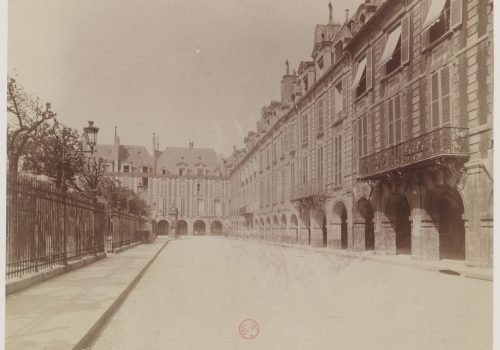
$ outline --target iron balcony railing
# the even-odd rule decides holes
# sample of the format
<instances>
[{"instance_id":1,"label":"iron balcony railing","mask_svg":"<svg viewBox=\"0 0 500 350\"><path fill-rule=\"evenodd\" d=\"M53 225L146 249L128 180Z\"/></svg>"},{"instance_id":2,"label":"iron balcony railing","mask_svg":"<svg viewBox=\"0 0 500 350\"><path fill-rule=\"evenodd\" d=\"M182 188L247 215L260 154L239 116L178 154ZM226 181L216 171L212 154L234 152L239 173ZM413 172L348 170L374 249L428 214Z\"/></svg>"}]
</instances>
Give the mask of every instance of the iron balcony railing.
<instances>
[{"instance_id":1,"label":"iron balcony railing","mask_svg":"<svg viewBox=\"0 0 500 350\"><path fill-rule=\"evenodd\" d=\"M254 213L256 210L254 205L246 205L239 208L239 215L246 215Z\"/></svg>"},{"instance_id":2,"label":"iron balcony railing","mask_svg":"<svg viewBox=\"0 0 500 350\"><path fill-rule=\"evenodd\" d=\"M318 195L326 195L326 185L324 179L313 179L304 183L296 185L292 187L291 200L295 200L299 199L313 196Z\"/></svg>"},{"instance_id":3,"label":"iron balcony railing","mask_svg":"<svg viewBox=\"0 0 500 350\"><path fill-rule=\"evenodd\" d=\"M455 127L442 127L419 136L390 147L378 152L364 157L359 160L359 173L361 179L365 179L376 178L389 172L404 167L411 166L435 159L445 157L450 157L467 158L469 154L468 129Z\"/></svg>"}]
</instances>

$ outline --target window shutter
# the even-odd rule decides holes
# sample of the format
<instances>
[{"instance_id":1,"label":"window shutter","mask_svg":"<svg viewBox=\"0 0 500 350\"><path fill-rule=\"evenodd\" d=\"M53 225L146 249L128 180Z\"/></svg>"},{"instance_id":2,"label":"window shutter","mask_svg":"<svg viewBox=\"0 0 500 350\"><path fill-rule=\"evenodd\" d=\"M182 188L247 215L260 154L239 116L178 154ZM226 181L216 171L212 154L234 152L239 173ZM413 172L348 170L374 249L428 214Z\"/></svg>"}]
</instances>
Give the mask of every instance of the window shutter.
<instances>
[{"instance_id":1,"label":"window shutter","mask_svg":"<svg viewBox=\"0 0 500 350\"><path fill-rule=\"evenodd\" d=\"M397 95L394 99L394 111L395 133L395 142L397 143L401 142L402 137L401 133L402 129L401 112L401 100L400 95Z\"/></svg>"},{"instance_id":2,"label":"window shutter","mask_svg":"<svg viewBox=\"0 0 500 350\"><path fill-rule=\"evenodd\" d=\"M450 13L451 11L450 20L450 25L451 29L455 29L456 28L462 24L463 4L462 5L463 0L451 0L451 4Z\"/></svg>"},{"instance_id":3,"label":"window shutter","mask_svg":"<svg viewBox=\"0 0 500 350\"><path fill-rule=\"evenodd\" d=\"M422 0L421 5L421 26L423 25L426 17L429 10L429 0ZM422 44L421 48L422 50L426 48L429 44L429 28L428 28L422 31Z\"/></svg>"},{"instance_id":4,"label":"window shutter","mask_svg":"<svg viewBox=\"0 0 500 350\"><path fill-rule=\"evenodd\" d=\"M438 72L436 72L432 74L431 79L431 110L432 124L432 128L434 128L438 127L440 123L439 100L439 77Z\"/></svg>"},{"instance_id":5,"label":"window shutter","mask_svg":"<svg viewBox=\"0 0 500 350\"><path fill-rule=\"evenodd\" d=\"M380 128L380 145L381 149L384 149L386 142L385 138L387 137L385 136L386 130L386 118L385 107L385 103L381 103L380 106L379 116Z\"/></svg>"},{"instance_id":6,"label":"window shutter","mask_svg":"<svg viewBox=\"0 0 500 350\"><path fill-rule=\"evenodd\" d=\"M410 52L410 42L411 38L410 31L410 14L408 14L402 18L401 23L401 64L403 65L409 62Z\"/></svg>"},{"instance_id":7,"label":"window shutter","mask_svg":"<svg viewBox=\"0 0 500 350\"><path fill-rule=\"evenodd\" d=\"M440 70L441 90L441 120L443 125L448 125L450 122L451 109L450 86L450 78L449 65Z\"/></svg>"},{"instance_id":8,"label":"window shutter","mask_svg":"<svg viewBox=\"0 0 500 350\"><path fill-rule=\"evenodd\" d=\"M389 99L388 104L388 114L387 112L388 118L388 145L392 145L394 142L394 129L393 110L393 99Z\"/></svg>"},{"instance_id":9,"label":"window shutter","mask_svg":"<svg viewBox=\"0 0 500 350\"><path fill-rule=\"evenodd\" d=\"M342 114L343 112L343 117L346 118L347 116L348 94L347 96L347 76L344 76L342 80L342 91L343 109Z\"/></svg>"},{"instance_id":10,"label":"window shutter","mask_svg":"<svg viewBox=\"0 0 500 350\"><path fill-rule=\"evenodd\" d=\"M338 184L340 185L342 182L342 176L341 178L342 170L342 135L339 135L338 140L339 138L338 145L338 153L339 157L338 162L338 180L339 178Z\"/></svg>"},{"instance_id":11,"label":"window shutter","mask_svg":"<svg viewBox=\"0 0 500 350\"><path fill-rule=\"evenodd\" d=\"M373 72L372 65L373 67L372 56L372 51L371 47L367 49L366 54L366 89L367 91L372 88L372 82Z\"/></svg>"},{"instance_id":12,"label":"window shutter","mask_svg":"<svg viewBox=\"0 0 500 350\"><path fill-rule=\"evenodd\" d=\"M361 117L358 121L358 152L359 158L361 158L363 154L362 153L362 121Z\"/></svg>"}]
</instances>

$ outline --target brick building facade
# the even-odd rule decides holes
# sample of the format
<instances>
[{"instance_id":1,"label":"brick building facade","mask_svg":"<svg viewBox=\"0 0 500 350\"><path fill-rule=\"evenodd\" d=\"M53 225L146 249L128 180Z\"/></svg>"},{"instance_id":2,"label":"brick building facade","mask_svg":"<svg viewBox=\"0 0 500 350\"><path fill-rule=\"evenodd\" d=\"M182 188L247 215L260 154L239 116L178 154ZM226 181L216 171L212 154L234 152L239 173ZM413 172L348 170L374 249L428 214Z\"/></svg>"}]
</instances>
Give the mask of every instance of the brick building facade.
<instances>
[{"instance_id":1,"label":"brick building facade","mask_svg":"<svg viewBox=\"0 0 500 350\"><path fill-rule=\"evenodd\" d=\"M168 234L170 225L169 213L173 205L178 208L179 214L177 234L184 235L210 235L225 234L228 227L229 172L222 158L217 155L213 149L195 148L191 141L188 147L167 147L161 152L158 148L158 141L153 137L153 156L142 146L121 145L119 137L115 135L114 145L97 145L96 156L104 159L106 163L106 176L118 178L124 186L134 191L147 201L152 210L152 219L157 220L157 234Z\"/></svg>"},{"instance_id":2,"label":"brick building facade","mask_svg":"<svg viewBox=\"0 0 500 350\"><path fill-rule=\"evenodd\" d=\"M288 63L281 84L281 100L264 107L256 131L248 132L243 149L236 149L229 159L231 195L230 206L231 223L234 235L330 247L334 249L371 250L383 254L408 254L417 259L457 259L474 266L491 266L493 250L492 105L493 2L486 0L366 0L351 18L341 25L331 20L327 24L316 26L311 61L301 62L297 71L290 74Z\"/></svg>"}]
</instances>

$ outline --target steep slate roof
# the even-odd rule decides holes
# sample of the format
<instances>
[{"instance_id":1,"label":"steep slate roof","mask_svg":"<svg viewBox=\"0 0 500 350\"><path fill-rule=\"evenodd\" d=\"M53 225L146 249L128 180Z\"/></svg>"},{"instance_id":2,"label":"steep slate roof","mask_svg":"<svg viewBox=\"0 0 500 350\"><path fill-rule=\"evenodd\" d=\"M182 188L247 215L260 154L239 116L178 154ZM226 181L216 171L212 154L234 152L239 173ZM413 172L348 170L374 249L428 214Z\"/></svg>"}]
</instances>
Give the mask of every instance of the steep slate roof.
<instances>
[{"instance_id":1,"label":"steep slate roof","mask_svg":"<svg viewBox=\"0 0 500 350\"><path fill-rule=\"evenodd\" d=\"M99 144L97 145L96 146L94 156L97 158L102 158L106 161L108 162L112 162L114 157L113 154L115 147L114 145L105 145Z\"/></svg>"},{"instance_id":2,"label":"steep slate roof","mask_svg":"<svg viewBox=\"0 0 500 350\"><path fill-rule=\"evenodd\" d=\"M222 171L223 162L217 155L214 149L202 148L174 147L167 147L158 158L157 163L157 170L166 169L169 173L173 174L177 173L179 164L184 163L183 167L194 169L197 164L202 164L203 168L207 169L213 174L219 167Z\"/></svg>"},{"instance_id":3,"label":"steep slate roof","mask_svg":"<svg viewBox=\"0 0 500 350\"><path fill-rule=\"evenodd\" d=\"M125 164L130 164L134 168L139 168L144 166L153 167L153 159L144 146L120 145L119 152L119 159L120 163ZM98 144L96 148L95 156L103 159L108 162L114 162L114 155L115 145L108 145Z\"/></svg>"},{"instance_id":4,"label":"steep slate roof","mask_svg":"<svg viewBox=\"0 0 500 350\"><path fill-rule=\"evenodd\" d=\"M152 156L148 153L147 149L143 146L121 145L120 150L119 156L121 164L129 164L133 167L141 167L145 166L152 167L153 165L153 160Z\"/></svg>"}]
</instances>

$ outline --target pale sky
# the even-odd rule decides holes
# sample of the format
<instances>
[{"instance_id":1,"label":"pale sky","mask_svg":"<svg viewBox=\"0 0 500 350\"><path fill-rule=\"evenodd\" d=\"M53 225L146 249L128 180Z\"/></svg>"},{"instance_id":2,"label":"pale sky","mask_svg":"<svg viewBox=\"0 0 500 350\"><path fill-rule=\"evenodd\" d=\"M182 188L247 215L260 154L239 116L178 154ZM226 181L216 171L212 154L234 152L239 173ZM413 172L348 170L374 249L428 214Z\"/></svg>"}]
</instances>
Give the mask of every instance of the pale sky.
<instances>
[{"instance_id":1,"label":"pale sky","mask_svg":"<svg viewBox=\"0 0 500 350\"><path fill-rule=\"evenodd\" d=\"M226 156L230 155L233 145L241 147L248 130L254 130L262 106L280 98L280 81L285 69L285 58L295 70L301 61L311 60L314 26L328 22L328 0L179 0L173 1L161 0L16 0L8 2L8 73L15 74L25 89L52 103L60 121L79 130L92 119L99 128L98 143L112 143L116 125L122 144L145 145L151 153L152 132L159 134L160 149L169 146L188 146L188 141L193 140L196 147L209 147ZM332 0L334 21L344 22L347 7L353 13L362 0Z\"/></svg>"}]
</instances>

